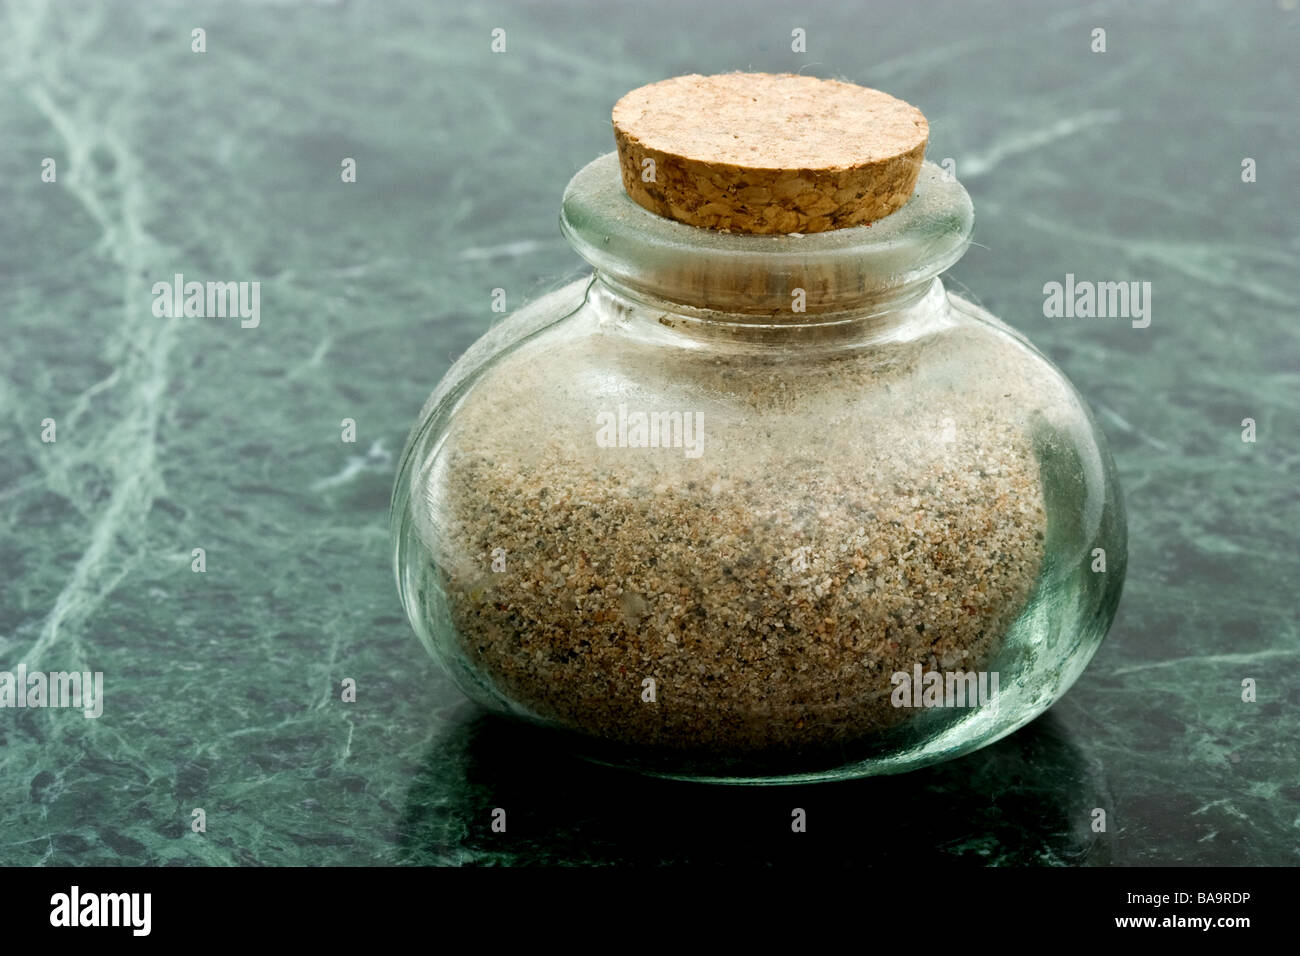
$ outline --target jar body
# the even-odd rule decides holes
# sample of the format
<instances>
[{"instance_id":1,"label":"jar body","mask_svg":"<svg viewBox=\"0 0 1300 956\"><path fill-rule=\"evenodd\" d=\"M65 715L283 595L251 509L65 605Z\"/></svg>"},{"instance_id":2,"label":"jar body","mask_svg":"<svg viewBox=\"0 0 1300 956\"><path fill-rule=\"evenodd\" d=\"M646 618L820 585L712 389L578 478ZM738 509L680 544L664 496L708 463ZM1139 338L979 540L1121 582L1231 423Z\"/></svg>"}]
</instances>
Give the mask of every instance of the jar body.
<instances>
[{"instance_id":1,"label":"jar body","mask_svg":"<svg viewBox=\"0 0 1300 956\"><path fill-rule=\"evenodd\" d=\"M760 328L638 297L599 277L574 283L510 317L462 358L428 402L407 445L393 498L395 564L403 605L421 641L467 694L492 709L563 731L591 759L664 775L729 782L793 782L897 772L963 754L1009 733L1046 709L1078 676L1104 637L1119 600L1126 557L1125 522L1112 460L1086 406L1060 372L1009 327L930 280L904 304L881 313L839 316L816 331Z\"/></svg>"}]
</instances>

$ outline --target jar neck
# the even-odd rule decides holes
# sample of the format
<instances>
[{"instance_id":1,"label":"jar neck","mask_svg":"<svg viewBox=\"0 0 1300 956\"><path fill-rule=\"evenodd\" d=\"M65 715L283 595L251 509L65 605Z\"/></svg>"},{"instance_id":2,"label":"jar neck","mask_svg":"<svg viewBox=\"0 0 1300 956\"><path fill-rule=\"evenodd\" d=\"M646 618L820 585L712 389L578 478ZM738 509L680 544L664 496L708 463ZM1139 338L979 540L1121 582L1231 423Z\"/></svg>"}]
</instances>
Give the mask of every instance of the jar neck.
<instances>
[{"instance_id":1,"label":"jar neck","mask_svg":"<svg viewBox=\"0 0 1300 956\"><path fill-rule=\"evenodd\" d=\"M696 228L657 215L629 199L624 189L615 153L591 162L574 176L564 196L560 228L570 243L596 270L592 294L609 306L611 317L632 308L665 316L660 325L719 335L730 329L734 335L812 339L847 325L864 329L902 325L921 304L943 294L936 278L964 254L973 223L973 211L966 190L931 162L923 164L913 196L902 209L870 225L804 235L746 235Z\"/></svg>"},{"instance_id":2,"label":"jar neck","mask_svg":"<svg viewBox=\"0 0 1300 956\"><path fill-rule=\"evenodd\" d=\"M909 340L932 332L948 322L946 290L938 276L899 286L868 301L855 301L851 307L808 314L790 310L768 316L700 308L629 286L597 271L588 290L586 300L604 329L667 345L805 348L810 346L859 348Z\"/></svg>"}]
</instances>

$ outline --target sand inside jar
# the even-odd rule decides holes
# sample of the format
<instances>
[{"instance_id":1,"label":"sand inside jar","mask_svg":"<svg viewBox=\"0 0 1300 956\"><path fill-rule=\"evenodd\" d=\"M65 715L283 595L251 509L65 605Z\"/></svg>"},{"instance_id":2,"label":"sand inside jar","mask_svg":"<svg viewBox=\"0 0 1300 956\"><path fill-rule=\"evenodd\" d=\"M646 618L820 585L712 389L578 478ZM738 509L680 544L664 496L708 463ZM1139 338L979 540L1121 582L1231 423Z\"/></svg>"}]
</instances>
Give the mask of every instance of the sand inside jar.
<instances>
[{"instance_id":1,"label":"sand inside jar","mask_svg":"<svg viewBox=\"0 0 1300 956\"><path fill-rule=\"evenodd\" d=\"M507 358L461 404L444 447L429 529L435 562L428 569L469 667L517 710L606 741L725 755L777 754L861 742L916 715L891 703L896 672L985 670L1032 594L1043 561L1046 518L1038 463L1024 427L1007 408L1032 407L1033 382L1017 381L929 406L917 404L908 388L920 353L907 345L793 367L789 362L745 353L672 358L674 368L646 368L627 345L596 334L563 346L572 369L606 368L630 376L615 393L636 408L637 384L665 376L697 397L706 447L697 459L676 448L599 448L595 409L605 407L580 375L534 359Z\"/></svg>"}]
</instances>

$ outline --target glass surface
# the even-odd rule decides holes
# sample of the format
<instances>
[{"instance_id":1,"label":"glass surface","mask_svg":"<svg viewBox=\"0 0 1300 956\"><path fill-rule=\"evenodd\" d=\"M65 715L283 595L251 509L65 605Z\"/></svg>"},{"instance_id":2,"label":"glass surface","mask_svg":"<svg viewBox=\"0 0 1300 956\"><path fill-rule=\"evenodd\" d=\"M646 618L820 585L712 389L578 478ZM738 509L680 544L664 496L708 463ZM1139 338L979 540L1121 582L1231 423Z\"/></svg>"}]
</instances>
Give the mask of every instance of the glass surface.
<instances>
[{"instance_id":1,"label":"glass surface","mask_svg":"<svg viewBox=\"0 0 1300 956\"><path fill-rule=\"evenodd\" d=\"M1126 561L1125 523L1113 463L1084 402L1051 362L995 317L945 290L938 274L964 252L973 220L966 190L926 163L912 203L873 226L808 236L754 237L708 232L658 218L626 198L608 155L577 174L564 198L562 229L598 272L520 310L468 351L429 399L403 456L392 504L397 578L404 606L421 641L467 694L493 709L553 728L590 759L659 774L729 782L793 782L897 772L959 755L998 739L1038 715L1075 680L1105 635L1118 603Z\"/></svg>"}]
</instances>

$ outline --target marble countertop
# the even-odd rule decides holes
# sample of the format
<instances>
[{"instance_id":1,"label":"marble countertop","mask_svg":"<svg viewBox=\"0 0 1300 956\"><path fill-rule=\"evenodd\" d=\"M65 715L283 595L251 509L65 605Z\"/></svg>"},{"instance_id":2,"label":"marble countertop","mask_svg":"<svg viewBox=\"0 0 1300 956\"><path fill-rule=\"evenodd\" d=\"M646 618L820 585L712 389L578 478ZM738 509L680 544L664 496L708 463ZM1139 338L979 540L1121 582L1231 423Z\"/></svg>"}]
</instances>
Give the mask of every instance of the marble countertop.
<instances>
[{"instance_id":1,"label":"marble countertop","mask_svg":"<svg viewBox=\"0 0 1300 956\"><path fill-rule=\"evenodd\" d=\"M0 16L0 568L0 669L103 672L102 715L34 708L0 710L0 864L263 864L776 862L1074 864L1295 864L1300 861L1297 388L1297 45L1300 15L1293 0L1221 7L1208 3L822 5L793 14L780 5L626 4L593 16L585 5L274 2L15 2ZM880 87L923 108L932 123L931 160L952 159L976 206L975 246L949 275L950 283L1024 332L1072 377L1109 435L1127 499L1131 555L1124 599L1109 638L1073 690L1035 724L972 756L905 776L803 788L711 788L628 777L557 755L526 731L480 716L437 671L403 619L393 584L386 512L398 454L420 405L454 358L492 324L491 290L504 288L511 308L578 274L582 264L557 233L558 200L571 174L613 143L608 111L623 91L673 74L733 70L804 71ZM1151 323L1043 317L1043 285L1066 278L1151 282ZM154 282L187 279L260 282L258 321L155 315ZM808 810L808 834L789 833L793 806ZM510 808L508 834L490 832L494 807ZM805 30L807 53L791 51L793 29ZM1242 702L1245 678L1257 681L1257 701ZM356 681L356 702L339 699L346 678Z\"/></svg>"}]
</instances>

